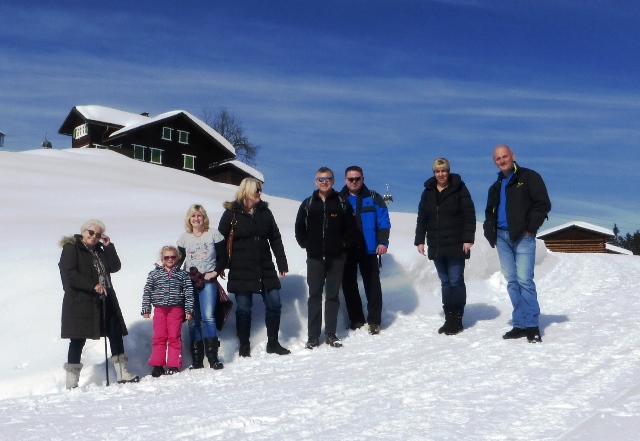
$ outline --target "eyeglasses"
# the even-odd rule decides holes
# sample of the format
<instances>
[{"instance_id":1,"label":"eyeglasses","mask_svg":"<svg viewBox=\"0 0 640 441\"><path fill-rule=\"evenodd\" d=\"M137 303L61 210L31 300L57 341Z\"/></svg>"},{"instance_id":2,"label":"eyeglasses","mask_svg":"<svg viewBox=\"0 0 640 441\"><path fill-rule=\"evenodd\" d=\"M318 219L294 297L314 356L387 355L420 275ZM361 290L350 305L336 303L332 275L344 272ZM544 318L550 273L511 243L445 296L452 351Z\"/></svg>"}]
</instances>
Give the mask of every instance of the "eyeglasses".
<instances>
[{"instance_id":1,"label":"eyeglasses","mask_svg":"<svg viewBox=\"0 0 640 441\"><path fill-rule=\"evenodd\" d=\"M348 177L350 178L346 178L348 182L352 182L350 183L357 182L361 182L359 181L363 178L361 177Z\"/></svg>"},{"instance_id":2,"label":"eyeglasses","mask_svg":"<svg viewBox=\"0 0 640 441\"><path fill-rule=\"evenodd\" d=\"M95 235L97 239L100 239L102 237L102 233L96 233L95 231L91 230L86 230L91 238L93 236Z\"/></svg>"},{"instance_id":3,"label":"eyeglasses","mask_svg":"<svg viewBox=\"0 0 640 441\"><path fill-rule=\"evenodd\" d=\"M333 181L333 177L317 177L316 180L317 182L321 182L324 183Z\"/></svg>"},{"instance_id":4,"label":"eyeglasses","mask_svg":"<svg viewBox=\"0 0 640 441\"><path fill-rule=\"evenodd\" d=\"M256 195L258 193L262 193L262 189L261 188L257 188L259 189L256 189Z\"/></svg>"},{"instance_id":5,"label":"eyeglasses","mask_svg":"<svg viewBox=\"0 0 640 441\"><path fill-rule=\"evenodd\" d=\"M163 260L167 261L170 260L176 260L177 258L177 256L173 255L169 255L171 256L163 256Z\"/></svg>"}]
</instances>

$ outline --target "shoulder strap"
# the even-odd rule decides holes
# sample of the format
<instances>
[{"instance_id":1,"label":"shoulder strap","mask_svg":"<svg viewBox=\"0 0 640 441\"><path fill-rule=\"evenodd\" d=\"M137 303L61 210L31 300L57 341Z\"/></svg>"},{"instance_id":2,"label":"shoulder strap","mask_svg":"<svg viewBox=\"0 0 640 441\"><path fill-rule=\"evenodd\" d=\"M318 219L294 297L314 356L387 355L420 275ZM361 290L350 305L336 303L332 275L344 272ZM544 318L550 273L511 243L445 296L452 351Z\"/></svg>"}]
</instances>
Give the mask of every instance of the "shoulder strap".
<instances>
[{"instance_id":1,"label":"shoulder strap","mask_svg":"<svg viewBox=\"0 0 640 441\"><path fill-rule=\"evenodd\" d=\"M304 200L305 214L305 226L308 227L308 219L309 211L312 200L312 196L309 197Z\"/></svg>"},{"instance_id":2,"label":"shoulder strap","mask_svg":"<svg viewBox=\"0 0 640 441\"><path fill-rule=\"evenodd\" d=\"M348 201L347 201L343 195L339 193L338 195L343 214L346 214L346 205Z\"/></svg>"}]
</instances>

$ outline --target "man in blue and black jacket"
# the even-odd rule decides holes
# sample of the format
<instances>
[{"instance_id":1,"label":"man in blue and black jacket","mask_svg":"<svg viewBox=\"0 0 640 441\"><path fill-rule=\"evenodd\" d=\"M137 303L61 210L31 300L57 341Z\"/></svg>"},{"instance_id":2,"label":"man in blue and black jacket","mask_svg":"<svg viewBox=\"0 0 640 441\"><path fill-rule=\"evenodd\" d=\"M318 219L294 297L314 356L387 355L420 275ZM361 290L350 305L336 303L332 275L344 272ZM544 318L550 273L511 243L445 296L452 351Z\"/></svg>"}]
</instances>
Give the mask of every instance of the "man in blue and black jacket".
<instances>
[{"instance_id":1,"label":"man in blue and black jacket","mask_svg":"<svg viewBox=\"0 0 640 441\"><path fill-rule=\"evenodd\" d=\"M503 339L515 339L525 337L532 343L542 342L539 327L539 317L540 311L534 277L536 234L551 209L551 204L545 184L541 176L533 170L521 167L515 161L515 155L507 145L499 145L493 151L493 161L499 169L497 181L490 187L485 213L484 234L492 247L497 247L502 272L507 282L507 290L513 306L512 321L514 327L503 335Z\"/></svg>"},{"instance_id":2,"label":"man in blue and black jacket","mask_svg":"<svg viewBox=\"0 0 640 441\"><path fill-rule=\"evenodd\" d=\"M355 330L363 326L365 321L357 280L357 271L359 266L367 300L367 320L369 333L373 335L378 334L380 330L382 307L382 293L380 280L379 257L387 252L391 225L388 210L382 197L374 191L368 189L364 184L364 177L362 168L358 166L350 166L345 171L345 185L340 194L349 201L355 213L358 227L355 244L347 252L342 283L342 287L350 321L350 328Z\"/></svg>"}]
</instances>

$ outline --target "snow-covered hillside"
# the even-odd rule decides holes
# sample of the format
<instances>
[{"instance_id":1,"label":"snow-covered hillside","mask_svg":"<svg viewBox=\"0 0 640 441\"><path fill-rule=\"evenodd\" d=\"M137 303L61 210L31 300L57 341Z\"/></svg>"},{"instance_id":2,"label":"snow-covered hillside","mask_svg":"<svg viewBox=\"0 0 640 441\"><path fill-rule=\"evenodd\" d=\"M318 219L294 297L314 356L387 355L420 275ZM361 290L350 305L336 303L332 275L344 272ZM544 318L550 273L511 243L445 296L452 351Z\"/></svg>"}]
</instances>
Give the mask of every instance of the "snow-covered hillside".
<instances>
[{"instance_id":1,"label":"snow-covered hillside","mask_svg":"<svg viewBox=\"0 0 640 441\"><path fill-rule=\"evenodd\" d=\"M531 345L524 340L504 341L500 335L510 328L510 305L496 255L478 231L466 273L469 298L464 318L465 332L453 337L436 334L443 321L437 277L432 263L417 253L413 244L414 214L392 213L391 252L382 259L384 307L381 335L371 336L364 331L348 331L343 307L339 321L344 347L306 350L306 306L305 255L293 237L293 225L299 202L271 196L267 181L263 199L269 202L282 232L291 271L283 281L283 315L281 341L293 354L281 357L265 353L264 307L259 298L255 301L251 359L238 358L233 314L221 335L224 370L185 371L176 376L153 379L146 363L150 353L151 321L140 318L142 288L160 247L177 241L188 205L201 202L216 225L222 211L222 202L231 199L236 187L214 183L194 175L129 159L114 152L99 150L40 150L21 153L0 153L0 300L3 309L0 375L0 440L188 439L287 440L557 440L635 440L640 432L640 297L640 259L634 256L553 254L539 244L536 279L540 295L543 344ZM89 341L85 349L79 390L64 391L64 369L68 341L58 338L62 292L57 264L60 254L59 237L78 232L83 221L95 217L103 221L124 265L112 278L131 334L125 340L131 371L144 376L139 384L104 386L104 341ZM339 170L345 164L330 164Z\"/></svg>"}]
</instances>

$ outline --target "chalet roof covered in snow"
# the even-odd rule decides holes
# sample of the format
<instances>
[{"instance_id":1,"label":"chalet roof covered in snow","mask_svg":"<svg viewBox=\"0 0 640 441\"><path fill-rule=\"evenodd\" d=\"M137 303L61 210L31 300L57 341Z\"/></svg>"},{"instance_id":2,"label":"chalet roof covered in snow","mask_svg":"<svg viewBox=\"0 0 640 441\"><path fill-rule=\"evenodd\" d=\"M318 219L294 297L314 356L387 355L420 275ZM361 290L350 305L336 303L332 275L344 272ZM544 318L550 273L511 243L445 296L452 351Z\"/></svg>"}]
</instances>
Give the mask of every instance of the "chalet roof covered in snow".
<instances>
[{"instance_id":1,"label":"chalet roof covered in snow","mask_svg":"<svg viewBox=\"0 0 640 441\"><path fill-rule=\"evenodd\" d=\"M102 122L125 127L141 123L150 119L149 117L142 115L111 108L97 105L84 105L82 106L76 106L75 108L86 120L93 121Z\"/></svg>"},{"instance_id":2,"label":"chalet roof covered in snow","mask_svg":"<svg viewBox=\"0 0 640 441\"><path fill-rule=\"evenodd\" d=\"M590 231L602 234L608 236L612 236L614 235L612 230L589 223L581 221L572 221L543 231L537 233L537 238L543 238L557 232L574 227L581 229Z\"/></svg>"},{"instance_id":3,"label":"chalet roof covered in snow","mask_svg":"<svg viewBox=\"0 0 640 441\"><path fill-rule=\"evenodd\" d=\"M126 126L119 130L111 134L110 138L114 138L120 135L147 125L173 117L180 114L183 114L204 131L219 142L230 152L234 155L236 154L235 149L228 141L228 140L202 121L186 111L182 110L176 110L174 111L166 112L155 117L142 117L143 119Z\"/></svg>"},{"instance_id":4,"label":"chalet roof covered in snow","mask_svg":"<svg viewBox=\"0 0 640 441\"><path fill-rule=\"evenodd\" d=\"M232 161L228 161L228 163L240 169L253 176L257 179L263 182L265 182L264 177L264 175L256 169L238 160L230 160Z\"/></svg>"}]
</instances>

